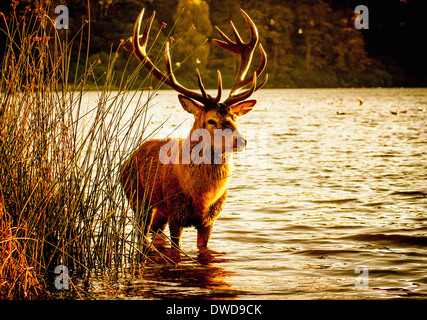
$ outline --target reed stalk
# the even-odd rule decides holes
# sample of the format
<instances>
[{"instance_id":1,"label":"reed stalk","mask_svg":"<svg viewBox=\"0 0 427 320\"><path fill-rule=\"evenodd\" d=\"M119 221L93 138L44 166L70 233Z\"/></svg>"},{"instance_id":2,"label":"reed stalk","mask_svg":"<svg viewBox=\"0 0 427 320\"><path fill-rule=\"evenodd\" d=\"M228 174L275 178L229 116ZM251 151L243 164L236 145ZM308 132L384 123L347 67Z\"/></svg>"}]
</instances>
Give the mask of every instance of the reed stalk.
<instances>
[{"instance_id":1,"label":"reed stalk","mask_svg":"<svg viewBox=\"0 0 427 320\"><path fill-rule=\"evenodd\" d=\"M53 272L57 265L64 265L74 274L96 269L109 270L129 267L139 253L136 234L140 229L132 215L117 178L120 165L138 145L142 143L147 129L148 121L146 114L148 104L155 94L154 90L132 90L139 73L140 67L116 83L114 75L114 64L118 55L124 53L120 46L111 51L107 71L102 85L93 75L98 63L87 61L88 54L81 53L82 43L81 33L88 31L90 23L84 23L80 31L80 43L77 61L85 61L85 69L70 75L70 64L74 57L73 42L79 40L79 34L70 40L68 34L60 34L44 9L27 10L20 18L15 11L8 17L0 13L0 31L6 35L7 41L1 66L0 93L0 299L31 299L49 296L53 282L48 279L56 276ZM89 106L85 104L89 78L97 85L98 104Z\"/></svg>"}]
</instances>

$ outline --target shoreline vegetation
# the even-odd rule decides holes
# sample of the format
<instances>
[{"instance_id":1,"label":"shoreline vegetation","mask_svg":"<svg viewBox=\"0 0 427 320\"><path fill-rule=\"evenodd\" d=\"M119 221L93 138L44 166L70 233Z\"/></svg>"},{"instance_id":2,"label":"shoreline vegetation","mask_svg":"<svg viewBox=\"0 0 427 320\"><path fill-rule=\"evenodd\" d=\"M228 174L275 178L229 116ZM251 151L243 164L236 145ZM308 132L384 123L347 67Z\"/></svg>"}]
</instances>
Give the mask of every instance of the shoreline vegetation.
<instances>
[{"instance_id":1,"label":"shoreline vegetation","mask_svg":"<svg viewBox=\"0 0 427 320\"><path fill-rule=\"evenodd\" d=\"M0 99L0 299L55 299L55 277L62 276L71 288L63 294L69 298L81 298L84 290L76 286L66 274L57 274L54 270L69 270L71 276L88 274L94 271L121 270L143 265L146 254L140 251L140 227L133 217L119 185L117 172L121 162L151 133L146 131L149 120L146 115L148 103L154 96L157 89L144 90L146 78L141 80L140 67L132 69L130 73L122 72L119 81L115 80L113 71L120 45L111 50L103 83L99 83L93 71L97 63L88 63L89 51L83 51L83 33L90 40L91 20L84 21L78 34L71 38L55 29L54 22L47 13L49 8L28 9L20 16L15 10L18 2L12 2L12 14L6 16L0 12L0 30L7 38L3 60L1 64ZM99 98L96 106L85 106L84 97L90 78ZM82 66L71 81L69 75L71 62L74 57L73 44L76 40L80 49L76 58ZM133 92L137 78L141 84Z\"/></svg>"},{"instance_id":2,"label":"shoreline vegetation","mask_svg":"<svg viewBox=\"0 0 427 320\"><path fill-rule=\"evenodd\" d=\"M93 77L88 77L86 85L93 89L107 81L105 75L108 71L112 44L117 44L120 39L125 40L132 32L134 21L142 6L149 12L160 12L153 21L153 32L158 43L171 42L172 59L176 67L174 71L184 85L189 88L197 88L194 76L196 67L204 76L204 85L208 88L216 88L216 69L222 70L224 88L231 87L239 62L237 55L226 55L210 43L210 39L216 35L215 25L224 30L228 27L231 19L239 30L245 23L238 14L240 6L251 16L256 24L260 26L260 40L265 46L269 60L266 68L269 78L266 88L325 88L368 87L421 87L426 85L426 79L409 74L392 57L381 54L371 55L367 53L365 37L369 37L373 31L357 30L354 25L355 14L350 8L338 6L331 0L306 0L298 2L287 0L269 0L263 5L266 10L260 10L256 1L250 3L228 0L220 2L209 0L192 1L188 0L175 0L163 2L144 1L137 3L131 0L116 2L107 1L90 6L86 0L78 0L68 3L70 28L67 32L70 42L74 38L68 73L68 81L81 77L87 62L96 64L92 67ZM130 53L119 50L113 68L113 82L119 82L123 72L128 76L139 66L136 59L129 59ZM91 11L91 26L90 53L88 49L88 33L79 33L80 25L87 20L89 11ZM152 54L162 66L163 46L156 46L152 48ZM24 14L27 5L31 8L32 2L28 0L23 0L15 7L19 14ZM135 79L132 89L140 88L148 73L143 69L140 79ZM53 0L46 13L53 19L58 16L53 11L59 1ZM78 51L89 52L87 59L78 59ZM157 83L150 79L144 84L148 87ZM57 30L62 37L66 34L65 30ZM258 54L255 54L253 62L257 63ZM242 33L243 40L247 39L248 34ZM3 41L0 35L0 46Z\"/></svg>"},{"instance_id":3,"label":"shoreline vegetation","mask_svg":"<svg viewBox=\"0 0 427 320\"><path fill-rule=\"evenodd\" d=\"M349 87L414 87L426 85L426 80L406 73L393 58L383 54L369 55L364 36L370 36L369 30L357 30L354 25L355 13L349 8L343 7L335 8L329 0L306 0L297 2L289 0L268 0L263 2L263 10L259 10L259 1L248 2L229 0L220 1L206 0L197 1L185 0L173 0L168 2L150 1L143 1L140 5L128 0L119 5L114 3L96 9L96 23L97 32L105 37L96 36L95 52L90 57L91 61L97 59L101 61L97 71L100 75L106 66L109 48L105 40L125 38L132 32L133 22L142 5L149 12L158 11L153 23L153 32L157 34L160 42L171 40L172 59L176 66L175 74L186 87L198 88L194 78L194 71L197 67L204 76L204 83L207 88L216 88L216 69L221 70L225 89L233 84L239 61L237 55L226 55L209 40L217 35L216 26L223 30L228 28L231 19L238 30L244 29L245 22L239 15L239 7L243 8L259 27L260 40L268 54L268 61L266 71L270 76L265 88L326 88ZM124 65L127 55L119 54L117 66ZM162 55L162 48L153 48L153 56ZM254 56L254 64L257 65L259 56L257 51ZM242 38L247 41L249 35L243 31ZM131 61L131 69L135 67L135 61ZM190 57L186 56L188 52L195 52ZM81 4L79 9L84 10L85 5Z\"/></svg>"}]
</instances>

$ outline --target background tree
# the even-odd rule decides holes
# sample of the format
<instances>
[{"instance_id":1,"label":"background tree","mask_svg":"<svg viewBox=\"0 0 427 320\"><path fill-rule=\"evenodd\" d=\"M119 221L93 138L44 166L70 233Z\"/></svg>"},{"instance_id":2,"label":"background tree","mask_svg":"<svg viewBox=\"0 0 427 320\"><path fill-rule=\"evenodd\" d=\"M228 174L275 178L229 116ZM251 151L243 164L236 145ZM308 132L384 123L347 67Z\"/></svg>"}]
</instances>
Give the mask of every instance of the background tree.
<instances>
[{"instance_id":1,"label":"background tree","mask_svg":"<svg viewBox=\"0 0 427 320\"><path fill-rule=\"evenodd\" d=\"M341 31L332 33L333 46L332 47L331 58L328 62L333 66L335 70L345 72L352 72L363 73L370 64L370 60L365 49L365 43L363 39L363 35L354 27L354 15L346 9L333 12L332 19L335 27Z\"/></svg>"},{"instance_id":2,"label":"background tree","mask_svg":"<svg viewBox=\"0 0 427 320\"><path fill-rule=\"evenodd\" d=\"M248 39L250 33L246 33L246 25L242 18L239 10L241 8L246 9L239 1L227 0L219 1L211 0L209 1L210 9L210 18L213 26L219 27L219 28L233 39L230 23L232 21L241 33L244 40ZM211 51L211 55L209 61L209 70L211 79L215 79L215 74L211 71L220 70L222 75L224 88L229 88L233 85L240 61L239 56L210 43ZM222 39L217 31L213 30L211 37L218 39ZM215 82L211 80L211 85L215 87Z\"/></svg>"},{"instance_id":3,"label":"background tree","mask_svg":"<svg viewBox=\"0 0 427 320\"><path fill-rule=\"evenodd\" d=\"M197 86L195 75L196 67L203 75L209 60L210 47L207 40L212 32L212 27L209 15L209 6L204 0L179 0L175 17L176 25L173 31L173 37L170 45L175 66L178 67L177 74L186 74L191 82L193 86ZM188 86L191 86L189 82Z\"/></svg>"},{"instance_id":4,"label":"background tree","mask_svg":"<svg viewBox=\"0 0 427 320\"><path fill-rule=\"evenodd\" d=\"M342 32L334 27L329 18L332 12L331 8L321 0L304 0L299 2L295 9L297 20L296 22L298 29L295 39L298 44L297 47L297 51L304 56L306 70L309 71L313 68L321 67L327 64L328 56L331 48L332 36L333 32Z\"/></svg>"},{"instance_id":5,"label":"background tree","mask_svg":"<svg viewBox=\"0 0 427 320\"><path fill-rule=\"evenodd\" d=\"M281 81L282 77L291 71L294 61L294 45L292 39L292 35L295 30L294 21L295 23L295 14L288 3L281 4L276 1L268 1L265 6L265 10L258 10L256 7L252 6L248 13L257 25L260 33L260 41L269 54L268 58L269 60L267 72L268 72L272 81Z\"/></svg>"},{"instance_id":6,"label":"background tree","mask_svg":"<svg viewBox=\"0 0 427 320\"><path fill-rule=\"evenodd\" d=\"M260 39L268 56L267 71L270 77L267 86L274 87L374 86L427 84L424 42L426 36L422 29L425 19L425 11L414 2L395 0L366 0L370 15L370 30L357 30L354 26L354 7L359 3L355 0L266 0L260 1L226 0L219 1L213 0L90 0L90 61L108 59L112 44L117 47L121 39L125 39L131 35L135 20L141 8L146 8L147 16L156 9L157 14L153 24L153 36L165 23L151 55L157 55L170 34L175 41L171 42L173 63L185 62L175 71L181 81L189 87L195 87L195 67L201 70L206 87L216 87L216 69L221 71L225 88L231 87L240 62L239 56L224 50L209 42L202 46L206 39L219 36L212 26L217 26L232 38L230 20L232 20L246 42L249 37L249 30L239 11L240 7L250 15L259 29ZM57 4L68 5L70 16L70 27L68 38L73 37L79 30L84 20L89 20L88 0L21 0L17 9L23 12L28 4L34 8L50 3L49 15L55 19L54 9ZM121 74L118 66L124 66L131 53L119 51L117 75ZM88 29L85 25L81 51L86 52ZM0 10L7 13L11 7L7 1L0 4ZM96 74L102 76L106 63L101 63L97 68ZM255 67L259 61L259 54L256 50L253 63ZM79 35L74 42L74 50L79 50ZM131 69L138 65L136 59L130 58ZM158 65L163 68L164 64L162 58ZM0 33L0 46L4 42ZM178 17L176 28L172 29ZM66 36L63 29L60 36Z\"/></svg>"}]
</instances>

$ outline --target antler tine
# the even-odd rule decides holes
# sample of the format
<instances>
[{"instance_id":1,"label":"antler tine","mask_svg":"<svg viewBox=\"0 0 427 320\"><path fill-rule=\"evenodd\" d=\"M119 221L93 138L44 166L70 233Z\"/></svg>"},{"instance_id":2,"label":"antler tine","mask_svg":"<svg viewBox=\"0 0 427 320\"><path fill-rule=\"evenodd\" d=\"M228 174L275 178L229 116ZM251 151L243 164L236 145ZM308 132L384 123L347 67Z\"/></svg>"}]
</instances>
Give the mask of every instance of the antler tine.
<instances>
[{"instance_id":1,"label":"antler tine","mask_svg":"<svg viewBox=\"0 0 427 320\"><path fill-rule=\"evenodd\" d=\"M264 70L267 63L267 57L266 53L261 44L259 44L259 48L261 56L261 60L260 64L255 73L256 73L256 77L260 77L259 76ZM240 88L242 88L246 86L252 82L253 80L253 75L251 75L251 76L247 78L240 82Z\"/></svg>"},{"instance_id":2,"label":"antler tine","mask_svg":"<svg viewBox=\"0 0 427 320\"><path fill-rule=\"evenodd\" d=\"M205 100L208 100L208 98L205 87L204 86L199 72L198 68L196 68L197 78L199 87Z\"/></svg>"},{"instance_id":3,"label":"antler tine","mask_svg":"<svg viewBox=\"0 0 427 320\"><path fill-rule=\"evenodd\" d=\"M258 31L255 24L254 23L247 13L244 10L240 9L243 16L246 22L250 29L251 37L251 38L248 43L247 46L251 48L251 49L255 48L255 47L258 42L259 36ZM235 31L234 25L232 25L233 29L233 32L238 35L238 33L236 29Z\"/></svg>"},{"instance_id":4,"label":"antler tine","mask_svg":"<svg viewBox=\"0 0 427 320\"><path fill-rule=\"evenodd\" d=\"M226 36L216 25L215 27L216 29L225 40L225 41L214 39L212 39L212 43L213 42L217 45L227 50L231 51L235 53L240 53L240 48L234 45L233 41Z\"/></svg>"},{"instance_id":5,"label":"antler tine","mask_svg":"<svg viewBox=\"0 0 427 320\"><path fill-rule=\"evenodd\" d=\"M144 29L142 36L140 36L140 32L142 20L144 13L145 9L142 9L138 17L134 26L133 34L132 39L133 47L133 51L137 59L158 79L171 87L171 83L168 77L153 64L151 60L147 55L146 51L146 47L148 40L148 38L155 15L155 10L147 22Z\"/></svg>"},{"instance_id":6,"label":"antler tine","mask_svg":"<svg viewBox=\"0 0 427 320\"><path fill-rule=\"evenodd\" d=\"M171 83L171 87L180 93L184 95L202 103L205 105L209 105L216 104L221 99L222 91L222 82L220 74L218 70L218 94L216 98L211 97L207 92L202 82L200 74L197 68L196 70L198 82L199 87L202 93L201 95L184 87L177 81L172 69L172 66L169 49L169 43L167 41L165 51L165 57L167 74L166 75Z\"/></svg>"},{"instance_id":7,"label":"antler tine","mask_svg":"<svg viewBox=\"0 0 427 320\"><path fill-rule=\"evenodd\" d=\"M214 98L212 98L208 93L207 95L206 90L204 86L198 69L196 69L197 76L198 82L199 87L205 100L207 100L211 101L212 104L215 105L221 100L222 94L222 79L221 74L219 70L217 70L218 76L218 92L216 97Z\"/></svg>"},{"instance_id":8,"label":"antler tine","mask_svg":"<svg viewBox=\"0 0 427 320\"><path fill-rule=\"evenodd\" d=\"M256 78L256 73L254 73L253 78L252 84L250 89L246 91L235 95L228 98L232 98L231 99L227 99L230 104L232 104L233 100L240 101L244 100L248 98L254 93L257 86L256 84L257 76Z\"/></svg>"},{"instance_id":9,"label":"antler tine","mask_svg":"<svg viewBox=\"0 0 427 320\"><path fill-rule=\"evenodd\" d=\"M253 50L257 43L259 38L257 29L255 25L248 15L241 9L242 14L250 29L251 34L251 38L248 43L245 44L241 38L241 37L234 25L232 21L230 21L231 26L236 40L236 42L233 42L219 27L215 26L216 29L220 34L225 41L214 39L212 39L212 42L225 49L240 54L244 51L248 51Z\"/></svg>"},{"instance_id":10,"label":"antler tine","mask_svg":"<svg viewBox=\"0 0 427 320\"><path fill-rule=\"evenodd\" d=\"M236 43L237 44L243 45L243 41L240 35L234 25L232 21L230 21L231 26L235 37ZM252 39L253 35L251 38ZM251 34L252 36L252 33Z\"/></svg>"},{"instance_id":11,"label":"antler tine","mask_svg":"<svg viewBox=\"0 0 427 320\"><path fill-rule=\"evenodd\" d=\"M212 101L216 104L219 103L222 97L222 78L221 74L219 70L217 70L218 78L218 92L217 97Z\"/></svg>"},{"instance_id":12,"label":"antler tine","mask_svg":"<svg viewBox=\"0 0 427 320\"><path fill-rule=\"evenodd\" d=\"M253 75L245 79L246 73L248 72L252 59L254 50L258 42L259 38L258 31L254 23L244 10L240 10L250 30L251 36L250 40L246 43L243 42L237 30L231 21L231 25L235 38L235 42L231 41L217 26L216 28L225 41L214 39L211 40L217 45L227 50L237 53L241 56L241 63L234 83L229 96L224 102L230 105L233 103L247 99L253 92L261 88L266 82L268 78L267 75L259 85L256 85L256 80L265 68L267 60L267 56L261 44L258 46L261 54L261 63ZM252 87L243 93L238 93L241 89L250 84L252 82Z\"/></svg>"},{"instance_id":13,"label":"antler tine","mask_svg":"<svg viewBox=\"0 0 427 320\"><path fill-rule=\"evenodd\" d=\"M212 98L209 94L207 94L201 81L200 75L197 69L199 86L202 92L202 94L192 91L184 87L177 81L173 72L169 48L169 42L166 42L165 49L166 72L163 72L158 69L147 55L146 48L149 34L155 15L155 10L146 24L142 35L140 35L141 23L145 9L142 9L135 23L133 31L133 36L126 41L124 48L129 51L133 51L136 57L156 78L169 86L176 91L205 105L209 105L213 103L218 103L221 98L222 90L222 83L221 76L219 73L218 84L218 94L216 98Z\"/></svg>"},{"instance_id":14,"label":"antler tine","mask_svg":"<svg viewBox=\"0 0 427 320\"><path fill-rule=\"evenodd\" d=\"M256 80L257 78L255 72L254 73L254 77L250 76L255 80L252 83L251 88L246 91L234 95L230 95L223 103L228 105L232 105L238 102L248 99L254 92L258 90L264 86L268 79L268 75L266 75L262 82L258 84L256 84Z\"/></svg>"}]
</instances>

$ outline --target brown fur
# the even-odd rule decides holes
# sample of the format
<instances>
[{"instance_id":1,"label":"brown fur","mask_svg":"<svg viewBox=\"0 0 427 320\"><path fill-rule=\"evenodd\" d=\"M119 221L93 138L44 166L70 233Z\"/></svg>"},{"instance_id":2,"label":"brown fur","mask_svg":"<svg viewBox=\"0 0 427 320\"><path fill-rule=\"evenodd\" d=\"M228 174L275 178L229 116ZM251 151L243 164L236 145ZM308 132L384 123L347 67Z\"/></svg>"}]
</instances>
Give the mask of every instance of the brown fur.
<instances>
[{"instance_id":1,"label":"brown fur","mask_svg":"<svg viewBox=\"0 0 427 320\"><path fill-rule=\"evenodd\" d=\"M203 247L207 246L212 230L214 222L224 206L227 195L227 188L231 173L231 164L229 160L230 154L222 153L222 164L181 164L164 164L159 161L160 150L166 143L173 144L180 150L179 156L181 156L182 146L186 139L173 139L169 138L164 140L155 139L144 142L130 157L122 166L120 172L120 181L124 188L125 193L137 217L145 216L146 221L141 221L145 244L148 231L164 230L168 222L172 240L176 246L180 246L182 230L184 227L195 226L198 232L197 245ZM249 112L255 104L254 100L234 106L214 109L206 111L203 107L186 97L180 96L180 101L184 109L196 117L188 139L194 130L200 128L205 128L213 134L214 130L227 128L237 132L236 116ZM191 142L190 149L195 146L199 142ZM216 125L209 124L209 120L214 120ZM239 133L238 139L244 139Z\"/></svg>"}]
</instances>

